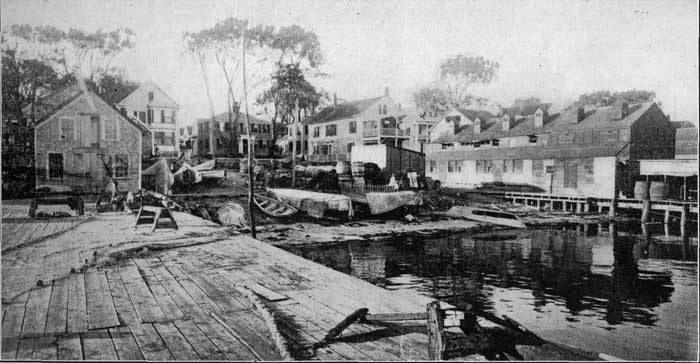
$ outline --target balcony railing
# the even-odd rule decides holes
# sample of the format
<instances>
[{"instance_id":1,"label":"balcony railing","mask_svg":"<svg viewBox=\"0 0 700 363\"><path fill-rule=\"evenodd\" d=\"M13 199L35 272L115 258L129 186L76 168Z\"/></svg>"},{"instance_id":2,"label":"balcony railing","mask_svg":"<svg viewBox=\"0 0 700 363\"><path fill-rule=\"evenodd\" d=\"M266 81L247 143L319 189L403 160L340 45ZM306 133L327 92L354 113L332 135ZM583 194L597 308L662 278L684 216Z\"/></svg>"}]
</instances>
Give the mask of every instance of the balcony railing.
<instances>
[{"instance_id":1,"label":"balcony railing","mask_svg":"<svg viewBox=\"0 0 700 363\"><path fill-rule=\"evenodd\" d=\"M346 153L335 153L333 154L316 154L308 155L307 160L315 162L323 162L344 161L350 161L350 154Z\"/></svg>"},{"instance_id":2,"label":"balcony railing","mask_svg":"<svg viewBox=\"0 0 700 363\"><path fill-rule=\"evenodd\" d=\"M367 129L363 130L363 137L407 137L405 130L393 127L394 128L383 128Z\"/></svg>"}]
</instances>

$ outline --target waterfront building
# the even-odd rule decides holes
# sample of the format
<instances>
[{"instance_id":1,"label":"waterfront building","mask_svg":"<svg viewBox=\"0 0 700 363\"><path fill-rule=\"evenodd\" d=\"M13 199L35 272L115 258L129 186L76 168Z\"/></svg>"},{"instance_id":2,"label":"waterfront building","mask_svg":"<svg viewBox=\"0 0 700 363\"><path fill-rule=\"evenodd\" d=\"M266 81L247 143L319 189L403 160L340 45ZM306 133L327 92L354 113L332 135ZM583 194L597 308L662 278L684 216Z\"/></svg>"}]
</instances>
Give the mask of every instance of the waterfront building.
<instances>
[{"instance_id":1,"label":"waterfront building","mask_svg":"<svg viewBox=\"0 0 700 363\"><path fill-rule=\"evenodd\" d=\"M461 110L453 110L431 130L431 142L426 159L426 175L438 180L445 186L452 187L472 188L491 183L504 184L525 184L551 194L611 198L619 194L631 195L639 172L638 160L674 158L675 128L656 103L630 105L623 103L607 107L578 107L551 114L546 105L539 105L534 112L504 112L499 117L482 114L465 115Z\"/></svg>"},{"instance_id":2,"label":"waterfront building","mask_svg":"<svg viewBox=\"0 0 700 363\"><path fill-rule=\"evenodd\" d=\"M389 95L389 91L386 87L384 96L340 103L335 95L333 104L323 109L316 114L307 118L303 121L304 129L308 128L308 141L307 160L320 162L343 161L349 161L353 145L391 144L400 148L409 138L400 124L400 119L403 114L399 105L394 102Z\"/></svg>"},{"instance_id":3,"label":"waterfront building","mask_svg":"<svg viewBox=\"0 0 700 363\"><path fill-rule=\"evenodd\" d=\"M692 122L686 121L673 121L672 123L676 130L675 157L677 159L693 159L697 160L698 150L698 129Z\"/></svg>"},{"instance_id":4,"label":"waterfront building","mask_svg":"<svg viewBox=\"0 0 700 363\"><path fill-rule=\"evenodd\" d=\"M36 117L35 140L36 187L66 187L75 191L98 192L102 190L109 190L112 178L117 181L120 191L138 191L141 187L141 165L143 136L148 135L148 128L136 120L127 117L109 105L92 91L83 91L76 85L71 85L38 101Z\"/></svg>"},{"instance_id":5,"label":"waterfront building","mask_svg":"<svg viewBox=\"0 0 700 363\"><path fill-rule=\"evenodd\" d=\"M430 129L441 120L445 117L445 112L431 111L416 107L417 108L409 108L404 111L405 114L401 120L401 125L404 130L408 138L402 147L415 151L424 152L429 142Z\"/></svg>"},{"instance_id":6,"label":"waterfront building","mask_svg":"<svg viewBox=\"0 0 700 363\"><path fill-rule=\"evenodd\" d=\"M160 156L168 156L175 157L179 156L179 144L177 134L177 114L180 106L160 88L151 81L146 81L137 89L122 100L116 106L123 115L137 120L146 125L149 130L149 135L144 139L143 150L144 156L148 157L152 154Z\"/></svg>"},{"instance_id":7,"label":"waterfront building","mask_svg":"<svg viewBox=\"0 0 700 363\"><path fill-rule=\"evenodd\" d=\"M247 132L245 120L245 114L239 112L238 121L233 116L233 122L229 122L229 116L226 111L215 116L215 120L213 132L213 147L211 146L210 133L211 118L203 118L197 119L196 140L197 155L202 156L211 156L213 151L213 155L217 157L232 157L238 155L248 155L248 142L252 140L254 148L254 156L267 156L269 152L272 135L272 126L270 121L255 116L249 115L251 131L249 136ZM237 139L232 142L232 138Z\"/></svg>"}]
</instances>

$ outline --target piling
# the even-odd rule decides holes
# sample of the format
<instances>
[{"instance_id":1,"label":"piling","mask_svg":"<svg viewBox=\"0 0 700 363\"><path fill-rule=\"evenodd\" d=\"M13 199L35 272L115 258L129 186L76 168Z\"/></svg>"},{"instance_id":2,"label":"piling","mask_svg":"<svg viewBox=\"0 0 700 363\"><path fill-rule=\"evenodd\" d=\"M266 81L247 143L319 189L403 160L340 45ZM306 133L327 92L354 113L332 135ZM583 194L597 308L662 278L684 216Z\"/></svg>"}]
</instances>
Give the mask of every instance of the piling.
<instances>
[{"instance_id":1,"label":"piling","mask_svg":"<svg viewBox=\"0 0 700 363\"><path fill-rule=\"evenodd\" d=\"M649 218L651 210L651 202L648 200L643 200L642 205L642 212L641 221L643 224L648 223Z\"/></svg>"},{"instance_id":2,"label":"piling","mask_svg":"<svg viewBox=\"0 0 700 363\"><path fill-rule=\"evenodd\" d=\"M440 310L439 302L433 301L427 305L428 327L428 347L430 360L443 360L443 356L445 344L444 338L444 319Z\"/></svg>"}]
</instances>

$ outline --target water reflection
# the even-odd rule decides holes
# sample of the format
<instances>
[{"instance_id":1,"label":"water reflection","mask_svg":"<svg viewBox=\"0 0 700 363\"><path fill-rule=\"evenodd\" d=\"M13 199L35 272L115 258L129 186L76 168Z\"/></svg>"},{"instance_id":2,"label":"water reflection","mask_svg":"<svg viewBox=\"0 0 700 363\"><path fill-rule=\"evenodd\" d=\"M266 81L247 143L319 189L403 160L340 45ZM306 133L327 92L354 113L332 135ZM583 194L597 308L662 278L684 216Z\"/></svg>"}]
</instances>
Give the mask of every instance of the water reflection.
<instances>
[{"instance_id":1,"label":"water reflection","mask_svg":"<svg viewBox=\"0 0 700 363\"><path fill-rule=\"evenodd\" d=\"M289 249L295 253L388 289L408 289L444 300L458 306L472 305L479 309L495 312L496 300L493 293L495 289L509 289L529 292L529 297L517 303L531 305L535 312L544 313L548 304L559 304L565 307L568 321L578 321L582 313L611 326L628 323L652 327L658 320L653 308L670 301L674 291L671 267L640 266L639 260L652 259L696 261L697 242L691 244L687 236L681 241L656 240L649 230L641 227L619 231L616 225L583 225L566 229L514 231L501 231L478 235L460 234L438 239L409 238L386 243L368 242Z\"/></svg>"}]
</instances>

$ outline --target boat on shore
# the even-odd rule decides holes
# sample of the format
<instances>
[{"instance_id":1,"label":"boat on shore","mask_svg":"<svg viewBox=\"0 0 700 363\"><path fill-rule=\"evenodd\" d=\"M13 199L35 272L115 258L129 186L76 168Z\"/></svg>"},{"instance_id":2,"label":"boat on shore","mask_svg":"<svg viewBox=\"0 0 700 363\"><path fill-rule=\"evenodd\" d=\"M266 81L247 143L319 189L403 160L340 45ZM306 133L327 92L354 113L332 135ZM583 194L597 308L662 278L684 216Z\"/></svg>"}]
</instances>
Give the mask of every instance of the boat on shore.
<instances>
[{"instance_id":1,"label":"boat on shore","mask_svg":"<svg viewBox=\"0 0 700 363\"><path fill-rule=\"evenodd\" d=\"M254 202L259 209L266 214L276 218L283 217L288 217L294 215L299 211L296 208L283 201L271 198L258 194L254 194Z\"/></svg>"},{"instance_id":2,"label":"boat on shore","mask_svg":"<svg viewBox=\"0 0 700 363\"><path fill-rule=\"evenodd\" d=\"M453 206L447 213L448 216L455 217L464 218L475 221L488 223L516 228L526 228L526 226L519 217L514 214L499 209L479 207L459 206Z\"/></svg>"}]
</instances>

